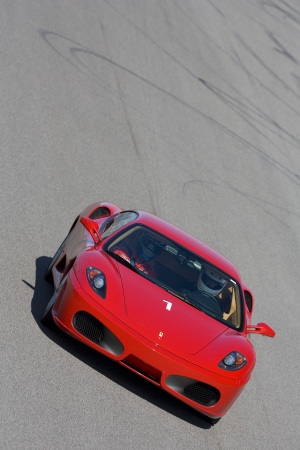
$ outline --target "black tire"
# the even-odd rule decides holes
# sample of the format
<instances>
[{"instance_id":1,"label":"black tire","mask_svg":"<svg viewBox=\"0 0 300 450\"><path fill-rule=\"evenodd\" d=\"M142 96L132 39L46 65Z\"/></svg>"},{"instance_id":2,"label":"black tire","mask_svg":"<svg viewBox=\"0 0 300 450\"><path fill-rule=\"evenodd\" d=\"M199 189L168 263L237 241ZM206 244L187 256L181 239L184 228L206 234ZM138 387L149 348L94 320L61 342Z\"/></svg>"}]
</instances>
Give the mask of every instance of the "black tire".
<instances>
[{"instance_id":1,"label":"black tire","mask_svg":"<svg viewBox=\"0 0 300 450\"><path fill-rule=\"evenodd\" d=\"M51 329L55 329L56 327L55 323L53 319L52 312L53 307L65 283L67 279L67 277L65 277L62 281L58 287L54 292L53 295L47 305L45 309L41 318L41 323L47 327Z\"/></svg>"},{"instance_id":2,"label":"black tire","mask_svg":"<svg viewBox=\"0 0 300 450\"><path fill-rule=\"evenodd\" d=\"M51 329L53 329L55 326L52 315L52 309L54 304L56 300L58 295L58 291L56 290L48 303L44 311L41 319L41 323L47 327Z\"/></svg>"},{"instance_id":3,"label":"black tire","mask_svg":"<svg viewBox=\"0 0 300 450\"><path fill-rule=\"evenodd\" d=\"M56 252L49 265L47 269L46 270L44 277L49 283L53 284L54 281L53 278L52 270L53 268L56 264L60 256L63 251L65 245L69 236L69 233L68 235L64 240Z\"/></svg>"}]
</instances>

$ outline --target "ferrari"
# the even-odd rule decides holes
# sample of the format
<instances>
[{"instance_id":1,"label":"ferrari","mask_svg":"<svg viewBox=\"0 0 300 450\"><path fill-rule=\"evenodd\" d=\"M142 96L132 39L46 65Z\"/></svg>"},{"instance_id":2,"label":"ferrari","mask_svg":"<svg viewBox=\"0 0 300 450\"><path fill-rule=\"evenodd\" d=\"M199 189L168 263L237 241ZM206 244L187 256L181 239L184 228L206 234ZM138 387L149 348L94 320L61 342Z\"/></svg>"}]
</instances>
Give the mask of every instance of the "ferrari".
<instances>
[{"instance_id":1,"label":"ferrari","mask_svg":"<svg viewBox=\"0 0 300 450\"><path fill-rule=\"evenodd\" d=\"M59 329L146 379L201 413L212 423L216 423L228 410L241 393L248 382L255 364L255 351L249 337L253 332L274 338L275 332L266 324L251 325L253 306L253 295L246 285L242 282L238 271L234 265L214 250L185 232L165 221L144 211L124 210L109 202L98 202L87 207L75 220L67 236L57 251L45 273L45 279L54 284L54 293L45 309L41 321L43 325Z\"/></svg>"}]
</instances>

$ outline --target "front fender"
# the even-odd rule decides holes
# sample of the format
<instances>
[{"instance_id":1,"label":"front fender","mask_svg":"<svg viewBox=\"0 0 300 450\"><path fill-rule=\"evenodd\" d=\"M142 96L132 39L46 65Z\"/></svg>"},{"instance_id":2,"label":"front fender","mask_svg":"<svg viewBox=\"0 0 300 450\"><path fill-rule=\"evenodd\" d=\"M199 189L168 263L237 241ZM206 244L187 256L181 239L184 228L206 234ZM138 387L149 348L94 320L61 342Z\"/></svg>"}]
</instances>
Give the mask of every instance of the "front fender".
<instances>
[{"instance_id":1,"label":"front fender","mask_svg":"<svg viewBox=\"0 0 300 450\"><path fill-rule=\"evenodd\" d=\"M87 250L78 255L73 267L74 273L80 285L86 294L110 312L115 315L121 320L126 320L126 313L122 283L117 263L99 248L95 247ZM101 298L91 287L87 278L87 268L91 266L94 267L102 271L105 276L106 282L106 295L105 299Z\"/></svg>"}]
</instances>

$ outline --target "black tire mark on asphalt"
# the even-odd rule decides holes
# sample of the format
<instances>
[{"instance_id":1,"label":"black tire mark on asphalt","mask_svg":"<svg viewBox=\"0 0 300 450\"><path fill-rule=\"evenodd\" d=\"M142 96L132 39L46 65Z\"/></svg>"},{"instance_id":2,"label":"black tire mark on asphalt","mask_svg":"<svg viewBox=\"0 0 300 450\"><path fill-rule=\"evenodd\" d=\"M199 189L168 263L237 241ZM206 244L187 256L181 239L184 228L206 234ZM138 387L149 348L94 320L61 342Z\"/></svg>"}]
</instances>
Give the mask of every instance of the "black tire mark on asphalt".
<instances>
[{"instance_id":1,"label":"black tire mark on asphalt","mask_svg":"<svg viewBox=\"0 0 300 450\"><path fill-rule=\"evenodd\" d=\"M278 0L276 3L272 1L262 1L261 4L262 8L269 14L273 17L274 17L270 12L270 11L275 10L273 11L279 13L279 16L285 18L289 19L293 22L294 22L298 25L300 25L300 11L293 7L285 1L283 0ZM275 18L278 20L278 19L277 15ZM279 6L280 3L283 6Z\"/></svg>"},{"instance_id":2,"label":"black tire mark on asphalt","mask_svg":"<svg viewBox=\"0 0 300 450\"><path fill-rule=\"evenodd\" d=\"M235 61L244 72L247 76L250 82L254 85L257 83L262 88L276 99L296 115L300 117L300 115L299 111L291 106L291 104L286 101L276 93L273 91L256 76L251 72L250 72L242 61L239 54L234 50L236 49L232 49L232 51L234 55ZM235 92L237 92L240 96L241 94L237 91L231 86Z\"/></svg>"},{"instance_id":3,"label":"black tire mark on asphalt","mask_svg":"<svg viewBox=\"0 0 300 450\"><path fill-rule=\"evenodd\" d=\"M258 56L258 54L254 52L251 48L243 39L240 35L236 34L235 33L236 38L240 43L247 51L264 69L276 80L289 92L291 93L300 99L300 95L296 92L281 78L272 70L271 70L268 66L263 60L263 59Z\"/></svg>"},{"instance_id":4,"label":"black tire mark on asphalt","mask_svg":"<svg viewBox=\"0 0 300 450\"><path fill-rule=\"evenodd\" d=\"M275 37L275 34L271 32L267 32L267 34L271 40L272 41L273 41L276 46L274 49L274 50L288 58L291 62L296 64L299 65L299 62L287 49L279 40L279 39Z\"/></svg>"},{"instance_id":5,"label":"black tire mark on asphalt","mask_svg":"<svg viewBox=\"0 0 300 450\"><path fill-rule=\"evenodd\" d=\"M231 50L233 55L217 44L215 40L204 31L177 3L176 5L179 10L183 15L200 33L209 42L218 50L222 53L229 58L230 61L236 65L245 72L248 77L250 82L253 80L257 83L264 89L297 115L299 115L299 111L294 108L286 101L273 91L258 78L245 67L238 52L231 45ZM231 85L229 85L231 89L239 95L242 95ZM193 76L199 77L193 74L189 70L189 73ZM226 80L222 79L222 81L226 83Z\"/></svg>"},{"instance_id":6,"label":"black tire mark on asphalt","mask_svg":"<svg viewBox=\"0 0 300 450\"><path fill-rule=\"evenodd\" d=\"M257 124L262 126L271 133L290 144L296 145L300 149L300 139L290 133L283 128L278 123L262 110L256 106L252 103L248 101L249 106L241 101L236 99L220 89L208 82L204 80L199 78L199 80L207 89L213 93L225 104L239 115L239 117L242 117L247 124L254 129L257 133L261 135L267 140L274 146L274 143L258 128L251 121L251 120ZM275 130L277 129L282 133L288 136L293 142L293 143L288 140ZM276 129L274 130L261 122L263 121L273 126ZM241 94L240 97L244 97Z\"/></svg>"},{"instance_id":7,"label":"black tire mark on asphalt","mask_svg":"<svg viewBox=\"0 0 300 450\"><path fill-rule=\"evenodd\" d=\"M266 214L270 216L277 221L282 224L285 228L291 229L290 225L282 219L283 215L282 213L292 215L300 219L300 214L293 212L287 208L277 205L267 200L262 199L261 197L255 196L236 187L224 180L222 182L218 182L210 181L202 179L194 179L190 180L183 185L182 190L183 194L187 194L187 189L190 185L193 187L197 184L216 187L219 192L224 192L224 189L229 190L242 197L246 199L260 209ZM278 215L274 214L268 209L264 206L268 206L277 210L278 210Z\"/></svg>"},{"instance_id":8,"label":"black tire mark on asphalt","mask_svg":"<svg viewBox=\"0 0 300 450\"><path fill-rule=\"evenodd\" d=\"M173 55L161 46L148 34L131 20L124 16L120 11L105 0L103 1L110 7L120 16L144 36L153 44L173 60L177 64L182 68L190 75L194 78L198 79L202 82L203 80L196 75L187 67ZM258 116L264 119L284 134L290 137L297 145L300 144L300 139L294 136L278 124L273 119L252 103L245 99L249 103L250 103ZM299 112L293 108L291 106L288 102L286 102L277 95L266 86L259 82L262 87L266 89L269 93L282 102L296 114L299 116ZM176 6L185 17L194 24L199 31L204 34L206 39L209 37L198 24L195 23L176 2ZM289 56L292 62L296 61L282 45L275 38L273 33L267 32L268 37L279 45L286 56ZM242 108L237 108L239 113L245 114L244 108L250 111L251 108L236 99L231 97L232 102L239 104ZM275 144L263 133L249 121L245 119L245 122L250 126L254 128L257 133L261 135L274 146ZM214 45L218 47L220 51L224 53L236 64L241 66L240 62L242 62L238 56L238 62L233 59L230 55L218 46L216 44L214 40L210 39ZM275 131L266 127L269 131L284 140L285 138ZM225 20L227 16L218 8L218 12ZM253 78L253 74L250 74L248 70L244 67L241 67L249 76ZM219 98L223 98L230 97L224 91ZM248 118L258 123L258 120L247 114ZM217 7L209 0L206 1L214 8ZM242 94L234 89L240 97L244 97ZM229 106L229 102L223 102ZM215 86L214 90L218 90ZM235 111L235 107L231 106Z\"/></svg>"},{"instance_id":9,"label":"black tire mark on asphalt","mask_svg":"<svg viewBox=\"0 0 300 450\"><path fill-rule=\"evenodd\" d=\"M79 55L84 54L97 58L111 65L120 69L170 98L199 115L206 120L242 144L247 148L255 152L260 157L274 167L281 173L287 177L290 181L300 187L300 176L270 156L260 148L248 141L237 133L214 119L210 116L187 102L179 97L131 70L121 65L107 57L80 44L73 40L51 31L40 30L40 34L46 43L67 62L82 73L90 77L90 71L89 67L81 61ZM68 49L70 54L73 58L71 62L49 41L49 36L54 36L72 44ZM85 69L78 68L78 64ZM76 43L76 48L72 45ZM198 80L204 82L199 77Z\"/></svg>"}]
</instances>

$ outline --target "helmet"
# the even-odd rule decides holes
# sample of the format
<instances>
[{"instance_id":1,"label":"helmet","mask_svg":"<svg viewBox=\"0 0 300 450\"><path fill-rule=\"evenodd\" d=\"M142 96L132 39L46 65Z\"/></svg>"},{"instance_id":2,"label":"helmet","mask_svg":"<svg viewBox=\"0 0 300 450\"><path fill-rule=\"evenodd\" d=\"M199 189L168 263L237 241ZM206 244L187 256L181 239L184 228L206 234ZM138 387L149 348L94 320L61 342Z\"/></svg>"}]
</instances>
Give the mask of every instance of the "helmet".
<instances>
[{"instance_id":1,"label":"helmet","mask_svg":"<svg viewBox=\"0 0 300 450\"><path fill-rule=\"evenodd\" d=\"M138 246L139 252L143 258L147 260L152 259L152 258L160 253L160 249L159 245L148 233L144 232L141 236L139 240Z\"/></svg>"},{"instance_id":2,"label":"helmet","mask_svg":"<svg viewBox=\"0 0 300 450\"><path fill-rule=\"evenodd\" d=\"M223 278L219 273L208 267L201 269L201 273L198 279L197 286L197 288L215 296L219 294L225 286L227 283L226 279Z\"/></svg>"}]
</instances>

